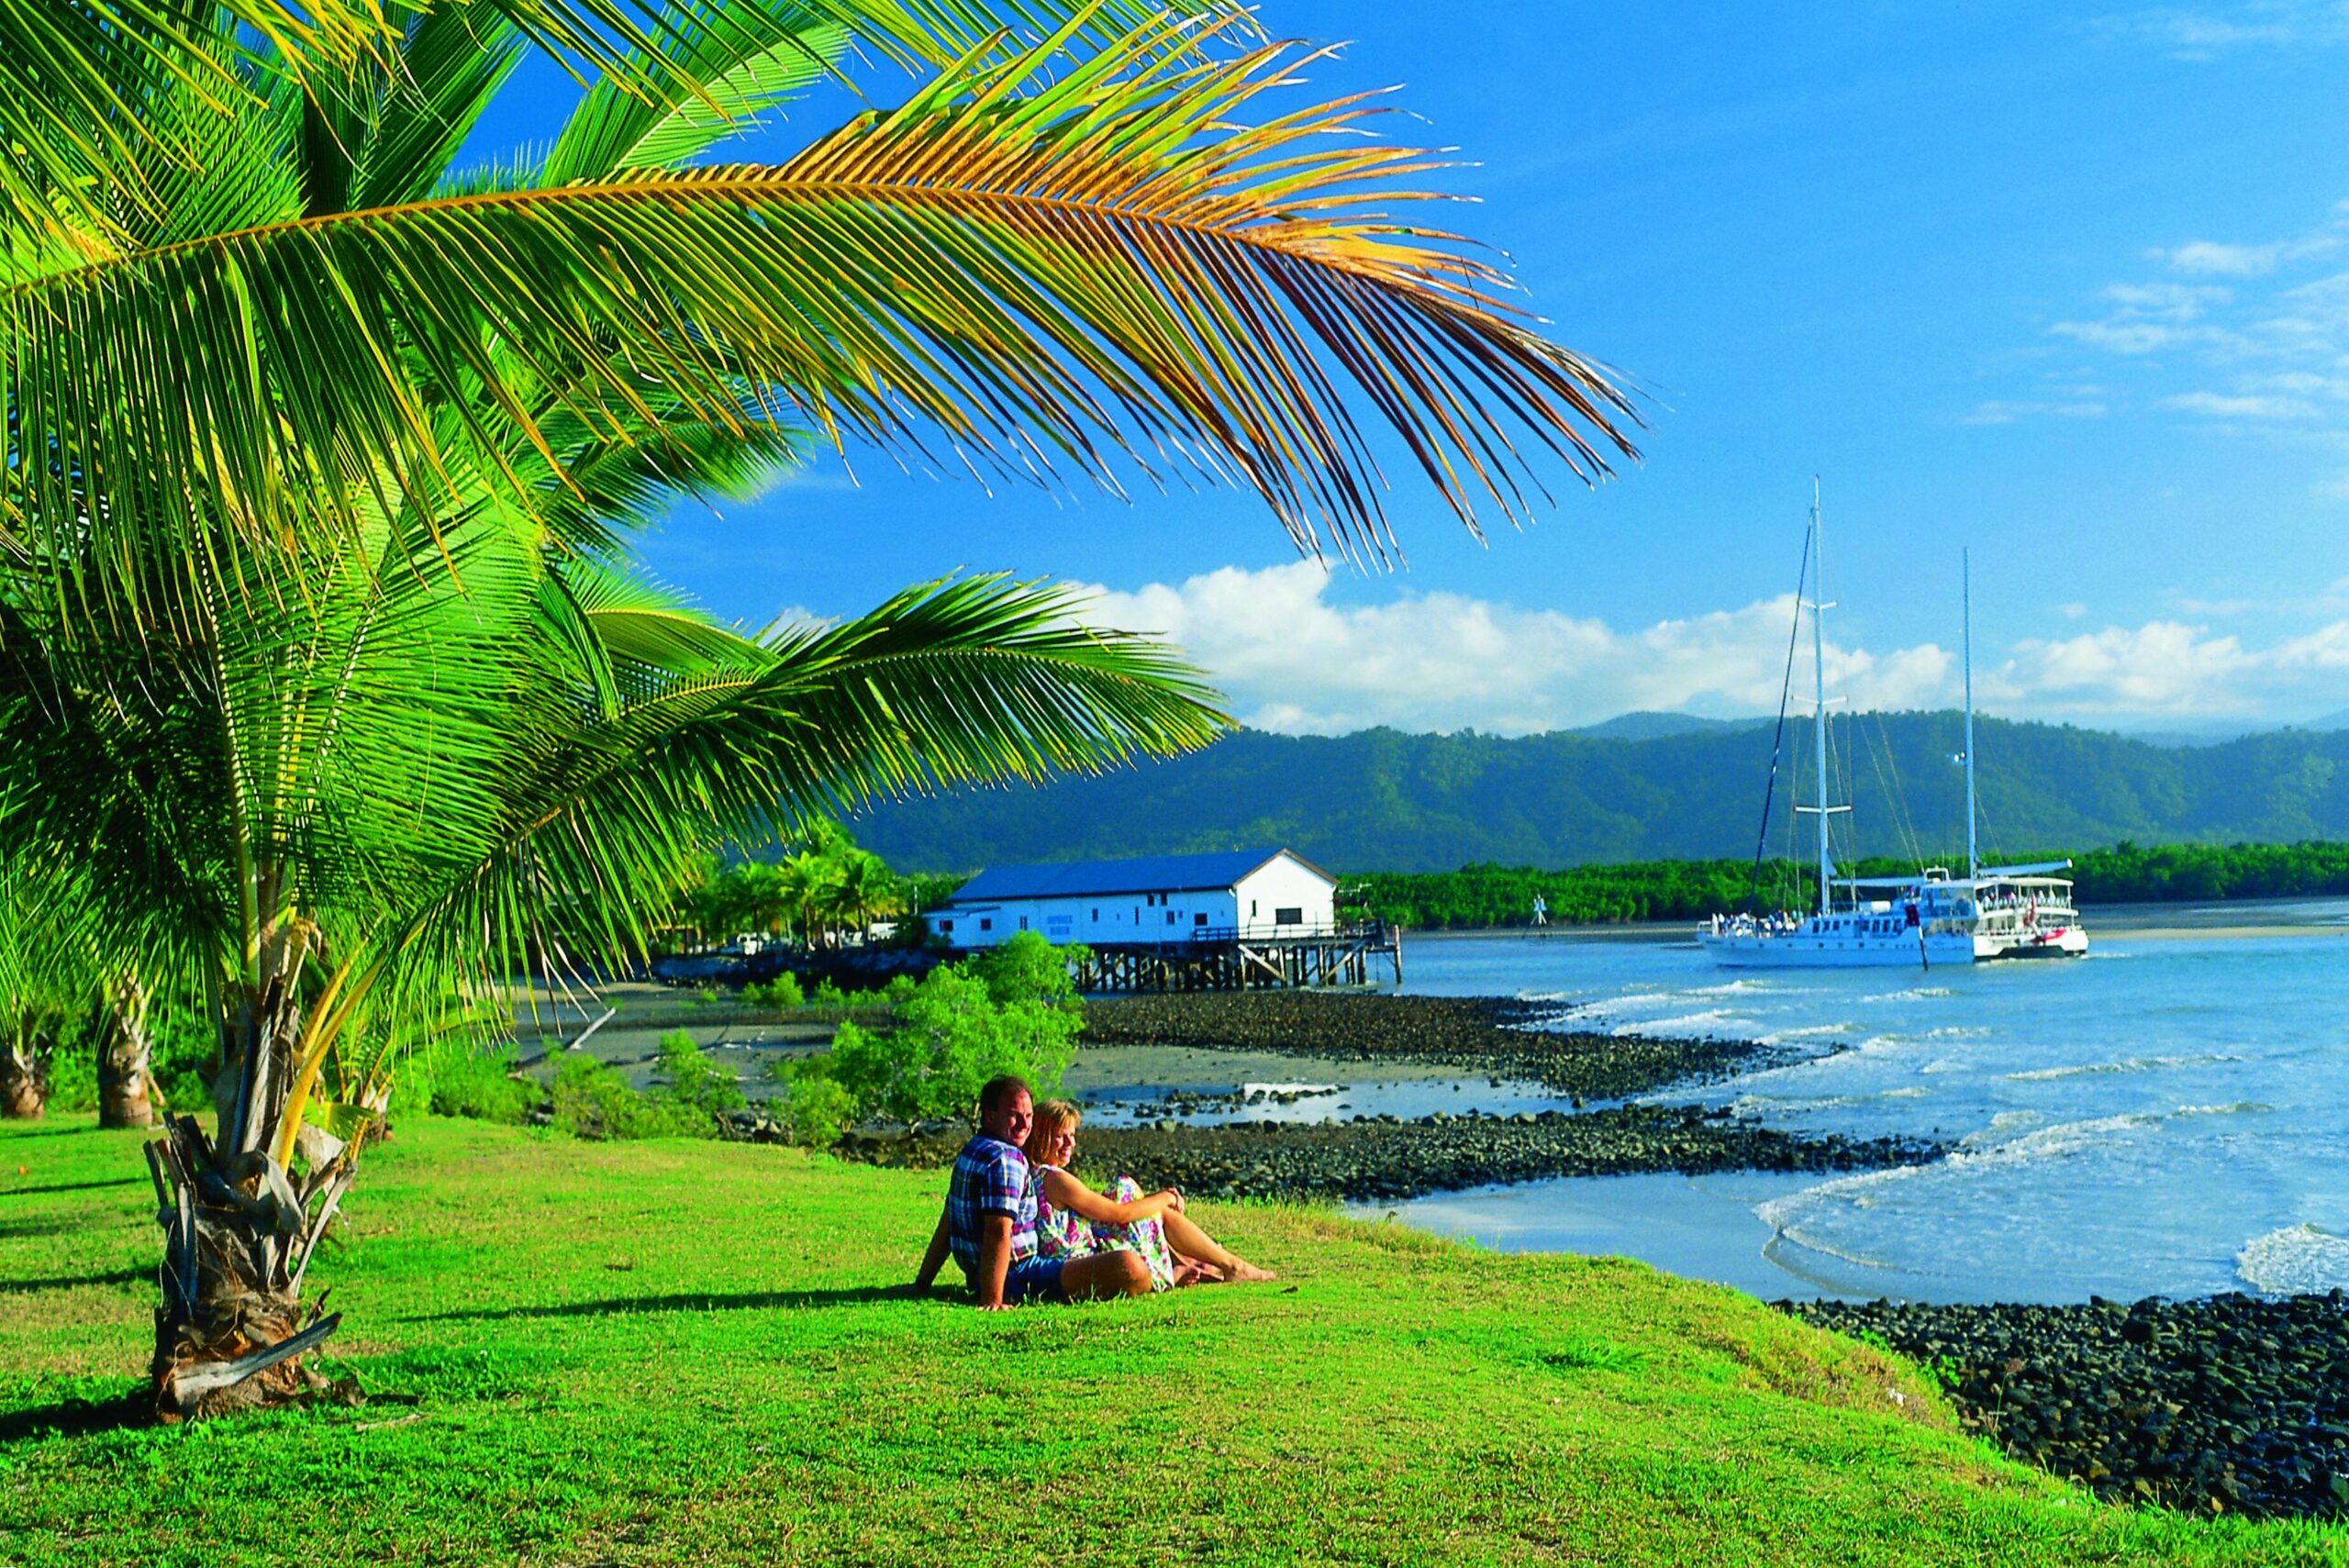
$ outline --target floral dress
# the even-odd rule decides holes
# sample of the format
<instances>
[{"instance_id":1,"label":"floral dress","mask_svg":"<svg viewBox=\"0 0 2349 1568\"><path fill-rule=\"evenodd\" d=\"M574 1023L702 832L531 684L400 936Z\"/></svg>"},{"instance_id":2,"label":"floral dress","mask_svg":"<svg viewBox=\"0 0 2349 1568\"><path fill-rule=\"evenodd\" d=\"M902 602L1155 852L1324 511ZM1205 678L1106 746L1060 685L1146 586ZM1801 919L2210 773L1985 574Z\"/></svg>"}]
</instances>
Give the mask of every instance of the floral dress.
<instances>
[{"instance_id":1,"label":"floral dress","mask_svg":"<svg viewBox=\"0 0 2349 1568\"><path fill-rule=\"evenodd\" d=\"M1122 1225L1087 1221L1074 1212L1057 1208L1043 1198L1042 1184L1045 1173L1060 1168L1041 1164L1030 1167L1037 1200L1039 1256L1077 1259L1123 1248L1136 1251L1144 1262L1155 1290L1168 1290L1174 1284L1177 1263L1165 1240L1161 1221L1154 1218ZM1146 1195L1130 1176L1119 1176L1107 1195L1121 1205Z\"/></svg>"}]
</instances>

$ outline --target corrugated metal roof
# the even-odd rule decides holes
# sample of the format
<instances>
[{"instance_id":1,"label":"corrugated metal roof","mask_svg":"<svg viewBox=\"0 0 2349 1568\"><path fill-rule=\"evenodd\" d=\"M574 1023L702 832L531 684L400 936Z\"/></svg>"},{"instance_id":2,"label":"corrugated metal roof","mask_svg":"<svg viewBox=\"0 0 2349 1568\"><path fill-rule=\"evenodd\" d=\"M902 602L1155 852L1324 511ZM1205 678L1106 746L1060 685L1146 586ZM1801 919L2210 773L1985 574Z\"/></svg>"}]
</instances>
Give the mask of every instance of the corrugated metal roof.
<instances>
[{"instance_id":1,"label":"corrugated metal roof","mask_svg":"<svg viewBox=\"0 0 2349 1568\"><path fill-rule=\"evenodd\" d=\"M1215 853L1147 857L1115 861L992 867L978 873L955 893L952 904L966 905L1008 899L1158 892L1219 891L1230 888L1250 873L1287 851L1275 847ZM1318 874L1328 875L1297 858Z\"/></svg>"}]
</instances>

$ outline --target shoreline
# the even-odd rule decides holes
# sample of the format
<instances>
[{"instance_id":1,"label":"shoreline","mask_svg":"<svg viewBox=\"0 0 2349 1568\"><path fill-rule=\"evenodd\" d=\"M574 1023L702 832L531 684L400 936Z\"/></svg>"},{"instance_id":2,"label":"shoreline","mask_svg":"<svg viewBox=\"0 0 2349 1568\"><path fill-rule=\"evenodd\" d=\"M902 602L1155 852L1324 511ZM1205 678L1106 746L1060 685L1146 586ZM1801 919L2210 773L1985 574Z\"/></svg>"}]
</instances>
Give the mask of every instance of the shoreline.
<instances>
[{"instance_id":1,"label":"shoreline","mask_svg":"<svg viewBox=\"0 0 2349 1568\"><path fill-rule=\"evenodd\" d=\"M2080 914L2092 940L2239 940L2349 936L2349 921L2338 914L2344 901L2335 896L2298 898L2083 904ZM1516 925L1475 928L1406 928L1405 940L1438 941L1483 939L1653 942L1692 941L1698 921L1692 919L1556 925L1540 929ZM2326 918L2256 918L2260 916L2286 916L2320 907L2336 911Z\"/></svg>"}]
</instances>

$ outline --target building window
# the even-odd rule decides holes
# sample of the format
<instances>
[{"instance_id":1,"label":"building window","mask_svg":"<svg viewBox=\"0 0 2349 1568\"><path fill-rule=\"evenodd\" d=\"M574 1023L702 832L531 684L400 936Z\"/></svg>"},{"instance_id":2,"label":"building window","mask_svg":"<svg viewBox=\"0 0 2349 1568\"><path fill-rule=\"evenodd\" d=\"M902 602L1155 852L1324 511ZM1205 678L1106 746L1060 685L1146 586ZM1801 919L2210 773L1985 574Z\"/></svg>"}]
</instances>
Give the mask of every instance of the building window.
<instances>
[{"instance_id":1,"label":"building window","mask_svg":"<svg viewBox=\"0 0 2349 1568\"><path fill-rule=\"evenodd\" d=\"M992 918L982 917L979 922L980 931L985 932L992 930Z\"/></svg>"},{"instance_id":2,"label":"building window","mask_svg":"<svg viewBox=\"0 0 2349 1568\"><path fill-rule=\"evenodd\" d=\"M1208 917L1207 914L1203 912L1195 913L1194 919L1195 927L1207 927Z\"/></svg>"},{"instance_id":3,"label":"building window","mask_svg":"<svg viewBox=\"0 0 2349 1568\"><path fill-rule=\"evenodd\" d=\"M1176 922L1176 914L1170 909L1166 911L1165 923L1171 926Z\"/></svg>"},{"instance_id":4,"label":"building window","mask_svg":"<svg viewBox=\"0 0 2349 1568\"><path fill-rule=\"evenodd\" d=\"M1097 922L1100 917L1097 906L1091 909L1090 917L1093 921Z\"/></svg>"},{"instance_id":5,"label":"building window","mask_svg":"<svg viewBox=\"0 0 2349 1568\"><path fill-rule=\"evenodd\" d=\"M1258 906L1256 901L1251 900L1249 907L1249 913L1252 919L1256 917L1258 913Z\"/></svg>"},{"instance_id":6,"label":"building window","mask_svg":"<svg viewBox=\"0 0 2349 1568\"><path fill-rule=\"evenodd\" d=\"M1301 907L1277 907L1275 916L1275 925L1301 925L1303 921L1303 912Z\"/></svg>"},{"instance_id":7,"label":"building window","mask_svg":"<svg viewBox=\"0 0 2349 1568\"><path fill-rule=\"evenodd\" d=\"M1019 918L1019 929L1023 931L1029 929L1029 917L1023 916Z\"/></svg>"},{"instance_id":8,"label":"building window","mask_svg":"<svg viewBox=\"0 0 2349 1568\"><path fill-rule=\"evenodd\" d=\"M941 934L951 934L953 929L953 922L950 919L941 919L939 926Z\"/></svg>"}]
</instances>

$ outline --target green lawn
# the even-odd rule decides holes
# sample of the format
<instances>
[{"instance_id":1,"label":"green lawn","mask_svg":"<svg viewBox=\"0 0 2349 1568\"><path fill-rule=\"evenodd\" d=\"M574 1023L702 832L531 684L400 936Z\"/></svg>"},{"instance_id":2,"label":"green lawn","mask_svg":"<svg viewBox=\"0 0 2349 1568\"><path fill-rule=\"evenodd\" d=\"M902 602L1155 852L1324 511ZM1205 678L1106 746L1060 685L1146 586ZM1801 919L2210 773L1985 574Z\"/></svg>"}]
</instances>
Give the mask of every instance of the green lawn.
<instances>
[{"instance_id":1,"label":"green lawn","mask_svg":"<svg viewBox=\"0 0 2349 1568\"><path fill-rule=\"evenodd\" d=\"M107 1429L65 1402L109 1400L131 1388L147 1352L156 1233L136 1135L42 1127L0 1130L0 1562L2349 1562L2349 1529L2182 1518L2106 1508L1958 1435L1916 1369L1788 1320L1743 1297L1618 1260L1501 1256L1302 1208L1202 1207L1208 1226L1286 1275L1280 1285L1192 1291L1141 1302L980 1315L948 1296L896 1298L934 1218L941 1176L843 1166L794 1151L696 1142L594 1145L483 1124L410 1119L362 1173L343 1240L313 1271L346 1319L334 1361L381 1397L372 1404L181 1429Z\"/></svg>"}]
</instances>

